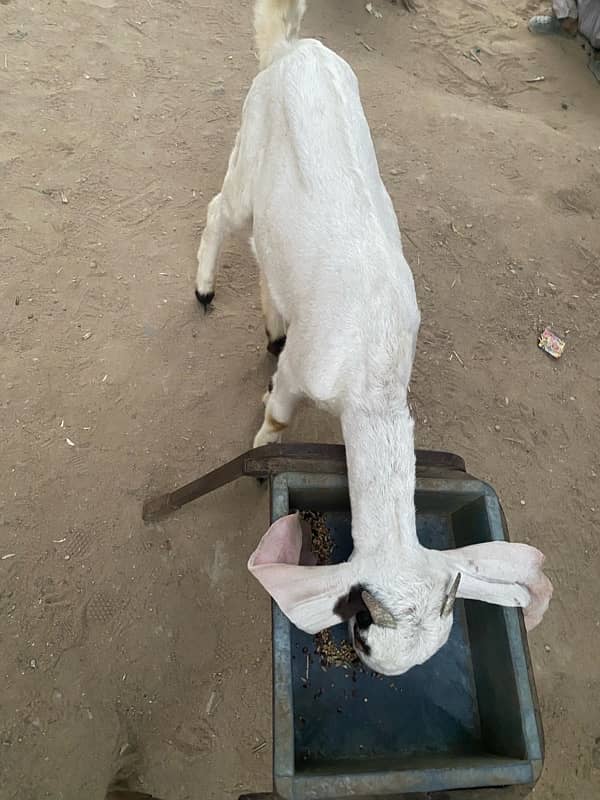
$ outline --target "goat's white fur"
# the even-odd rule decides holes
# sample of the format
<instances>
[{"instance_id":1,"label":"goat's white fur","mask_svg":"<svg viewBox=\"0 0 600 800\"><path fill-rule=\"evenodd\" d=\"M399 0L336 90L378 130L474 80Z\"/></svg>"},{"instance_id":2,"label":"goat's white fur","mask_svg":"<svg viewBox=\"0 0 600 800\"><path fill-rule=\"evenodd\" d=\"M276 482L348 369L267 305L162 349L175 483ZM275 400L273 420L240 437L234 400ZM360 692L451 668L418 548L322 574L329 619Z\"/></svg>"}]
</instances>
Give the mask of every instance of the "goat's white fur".
<instances>
[{"instance_id":1,"label":"goat's white fur","mask_svg":"<svg viewBox=\"0 0 600 800\"><path fill-rule=\"evenodd\" d=\"M221 192L209 203L206 226L198 254L197 292L210 296L214 291L218 255L224 236L248 222L252 224L252 245L260 268L263 306L271 340L288 332L255 446L278 441L302 396L340 417L346 446L352 511L353 555L328 590L313 581L320 598L360 583L379 599L398 621L394 630L371 625L364 635L372 655L360 655L374 670L396 675L429 658L448 638L453 615L439 616L445 596L458 571L443 554L421 548L416 535L414 498L415 476L413 425L406 400L420 319L412 274L403 254L399 229L392 203L380 177L374 147L360 101L357 80L349 65L317 40L295 39L305 7L305 0L258 0L255 7L256 37L262 69L251 86ZM303 625L307 630L324 627L329 610ZM303 618L299 612L294 619L302 628Z\"/></svg>"}]
</instances>

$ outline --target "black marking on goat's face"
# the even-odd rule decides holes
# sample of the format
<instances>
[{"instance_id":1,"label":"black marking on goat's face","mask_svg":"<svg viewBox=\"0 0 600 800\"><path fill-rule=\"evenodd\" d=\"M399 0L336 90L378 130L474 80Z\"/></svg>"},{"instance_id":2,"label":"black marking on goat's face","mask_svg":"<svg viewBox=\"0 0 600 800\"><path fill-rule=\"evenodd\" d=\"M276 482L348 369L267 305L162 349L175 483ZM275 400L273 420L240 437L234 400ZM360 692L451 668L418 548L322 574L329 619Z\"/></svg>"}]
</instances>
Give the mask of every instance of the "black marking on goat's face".
<instances>
[{"instance_id":1,"label":"black marking on goat's face","mask_svg":"<svg viewBox=\"0 0 600 800\"><path fill-rule=\"evenodd\" d=\"M274 356L278 358L283 350L286 343L286 336L282 336L277 339L272 341L269 339L267 347L268 352ZM269 336L268 331L267 332L267 336Z\"/></svg>"},{"instance_id":2,"label":"black marking on goat's face","mask_svg":"<svg viewBox=\"0 0 600 800\"><path fill-rule=\"evenodd\" d=\"M366 642L361 634L361 628L358 622L355 622L353 630L353 641L355 649L359 652L363 654L368 657L371 655L371 648Z\"/></svg>"},{"instance_id":3,"label":"black marking on goat's face","mask_svg":"<svg viewBox=\"0 0 600 800\"><path fill-rule=\"evenodd\" d=\"M368 609L365 608L364 610L360 610L356 615L356 623L360 631L361 630L367 630L373 624L373 620L371 614Z\"/></svg>"},{"instance_id":4,"label":"black marking on goat's face","mask_svg":"<svg viewBox=\"0 0 600 800\"><path fill-rule=\"evenodd\" d=\"M349 593L339 598L334 608L334 613L338 615L342 621L346 622L354 617L356 617L360 629L367 629L372 622L371 616L362 598L362 591L366 588L361 585L357 585L352 587Z\"/></svg>"},{"instance_id":5,"label":"black marking on goat's face","mask_svg":"<svg viewBox=\"0 0 600 800\"><path fill-rule=\"evenodd\" d=\"M195 294L197 301L201 304L204 309L204 312L207 313L208 309L214 298L215 294L214 292L210 292L205 294L201 293L196 288Z\"/></svg>"}]
</instances>

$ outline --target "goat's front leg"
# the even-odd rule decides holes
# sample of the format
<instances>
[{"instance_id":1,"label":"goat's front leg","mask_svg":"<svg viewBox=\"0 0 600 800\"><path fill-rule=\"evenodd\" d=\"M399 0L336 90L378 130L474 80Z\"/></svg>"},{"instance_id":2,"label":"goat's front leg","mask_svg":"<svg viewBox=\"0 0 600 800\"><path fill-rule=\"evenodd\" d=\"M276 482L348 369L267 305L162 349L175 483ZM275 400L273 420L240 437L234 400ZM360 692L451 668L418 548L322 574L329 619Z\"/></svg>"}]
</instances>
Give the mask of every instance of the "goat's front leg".
<instances>
[{"instance_id":1,"label":"goat's front leg","mask_svg":"<svg viewBox=\"0 0 600 800\"><path fill-rule=\"evenodd\" d=\"M267 349L274 356L279 357L285 345L286 339L286 325L284 319L278 311L273 301L272 296L265 277L261 269L260 277L261 301L268 342Z\"/></svg>"},{"instance_id":2,"label":"goat's front leg","mask_svg":"<svg viewBox=\"0 0 600 800\"><path fill-rule=\"evenodd\" d=\"M280 360L278 368L271 381L268 392L263 399L265 403L265 413L263 423L254 440L254 447L280 442L283 430L290 424L295 410L300 399L300 395L292 389L288 368L285 362L285 350Z\"/></svg>"}]
</instances>

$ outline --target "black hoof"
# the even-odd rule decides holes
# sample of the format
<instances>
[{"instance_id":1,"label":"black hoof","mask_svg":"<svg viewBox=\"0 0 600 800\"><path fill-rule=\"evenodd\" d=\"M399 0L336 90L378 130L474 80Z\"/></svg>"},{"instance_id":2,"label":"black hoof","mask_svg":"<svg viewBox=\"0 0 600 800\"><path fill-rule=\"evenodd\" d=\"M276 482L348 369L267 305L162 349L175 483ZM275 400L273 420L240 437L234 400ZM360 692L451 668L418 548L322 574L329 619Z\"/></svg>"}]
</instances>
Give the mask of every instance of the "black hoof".
<instances>
[{"instance_id":1,"label":"black hoof","mask_svg":"<svg viewBox=\"0 0 600 800\"><path fill-rule=\"evenodd\" d=\"M267 347L268 352L274 356L278 358L284 348L286 342L286 338L287 337L283 336L273 341L269 341Z\"/></svg>"},{"instance_id":2,"label":"black hoof","mask_svg":"<svg viewBox=\"0 0 600 800\"><path fill-rule=\"evenodd\" d=\"M208 309L212 302L214 298L214 292L210 292L206 294L201 294L196 288L195 294L197 301L201 304L203 308L205 313L207 313Z\"/></svg>"}]
</instances>

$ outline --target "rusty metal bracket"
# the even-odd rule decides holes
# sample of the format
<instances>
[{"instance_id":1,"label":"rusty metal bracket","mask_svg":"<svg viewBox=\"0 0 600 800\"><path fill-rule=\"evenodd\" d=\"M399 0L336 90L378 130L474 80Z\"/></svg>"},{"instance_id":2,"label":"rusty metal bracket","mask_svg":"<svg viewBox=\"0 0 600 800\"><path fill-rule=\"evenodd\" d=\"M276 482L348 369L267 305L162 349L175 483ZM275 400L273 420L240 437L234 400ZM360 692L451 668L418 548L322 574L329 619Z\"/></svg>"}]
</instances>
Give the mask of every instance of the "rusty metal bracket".
<instances>
[{"instance_id":1,"label":"rusty metal bracket","mask_svg":"<svg viewBox=\"0 0 600 800\"><path fill-rule=\"evenodd\" d=\"M259 793L257 794L248 794L240 796L237 800L279 800L279 796L272 793Z\"/></svg>"},{"instance_id":2,"label":"rusty metal bracket","mask_svg":"<svg viewBox=\"0 0 600 800\"><path fill-rule=\"evenodd\" d=\"M189 483L174 490L148 499L144 503L142 513L143 519L148 522L164 516L192 501L244 476L265 479L287 471L330 474L346 474L345 446L341 445L296 443L292 444L273 444L249 450L236 458ZM423 450L416 450L417 471L436 469L465 471L465 463L461 457L446 452Z\"/></svg>"}]
</instances>

